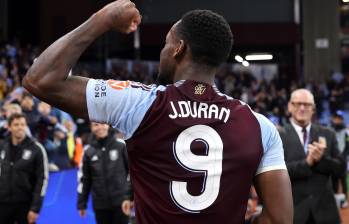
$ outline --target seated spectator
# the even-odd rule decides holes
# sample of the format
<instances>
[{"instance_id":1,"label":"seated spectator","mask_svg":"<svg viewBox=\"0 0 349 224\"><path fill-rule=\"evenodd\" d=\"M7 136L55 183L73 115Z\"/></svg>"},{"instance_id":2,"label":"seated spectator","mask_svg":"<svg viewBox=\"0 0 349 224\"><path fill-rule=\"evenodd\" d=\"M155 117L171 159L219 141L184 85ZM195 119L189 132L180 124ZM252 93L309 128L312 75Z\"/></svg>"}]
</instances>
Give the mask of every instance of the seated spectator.
<instances>
[{"instance_id":1,"label":"seated spectator","mask_svg":"<svg viewBox=\"0 0 349 224\"><path fill-rule=\"evenodd\" d=\"M37 123L37 129L36 136L39 141L43 144L47 152L50 165L50 171L57 171L61 169L65 169L71 167L68 156L66 138L67 140L67 130L63 125L59 123L57 117L53 116L51 112L52 112L52 107L48 104L44 102L39 102L38 107L39 119Z\"/></svg>"},{"instance_id":2,"label":"seated spectator","mask_svg":"<svg viewBox=\"0 0 349 224\"><path fill-rule=\"evenodd\" d=\"M35 106L33 97L30 93L26 92L24 92L21 99L20 104L22 108L23 113L26 117L29 128L34 137L35 135L36 137L37 129L37 125L39 121L40 117L40 116Z\"/></svg>"},{"instance_id":3,"label":"seated spectator","mask_svg":"<svg viewBox=\"0 0 349 224\"><path fill-rule=\"evenodd\" d=\"M58 127L57 126L54 130L53 140L54 152L54 159L53 161L56 166L57 164L57 166L59 170L71 168L72 166L68 153L67 140L67 135L66 131Z\"/></svg>"},{"instance_id":4,"label":"seated spectator","mask_svg":"<svg viewBox=\"0 0 349 224\"><path fill-rule=\"evenodd\" d=\"M36 125L37 129L36 136L39 141L40 142L44 145L47 151L51 151L55 149L55 147L53 144L53 138L54 128L58 123L58 119L54 116L51 115L51 106L48 104L44 102L40 102L38 105L38 112L39 112L38 116L38 120Z\"/></svg>"}]
</instances>

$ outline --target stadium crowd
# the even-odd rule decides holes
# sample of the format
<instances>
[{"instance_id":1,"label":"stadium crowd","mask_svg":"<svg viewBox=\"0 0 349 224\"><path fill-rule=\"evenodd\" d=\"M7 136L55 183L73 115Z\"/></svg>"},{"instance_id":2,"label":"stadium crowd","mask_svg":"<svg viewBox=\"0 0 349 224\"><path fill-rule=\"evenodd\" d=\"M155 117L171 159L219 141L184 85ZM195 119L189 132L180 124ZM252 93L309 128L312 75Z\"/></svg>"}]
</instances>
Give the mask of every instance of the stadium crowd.
<instances>
[{"instance_id":1,"label":"stadium crowd","mask_svg":"<svg viewBox=\"0 0 349 224\"><path fill-rule=\"evenodd\" d=\"M76 118L45 103L40 101L29 94L21 85L21 80L32 63L39 53L39 49L31 45L21 46L18 40L11 43L4 43L0 45L0 96L1 110L0 137L4 138L6 134L6 118L13 112L22 112L27 116L29 128L28 134L39 140L44 146L48 153L51 170L64 169L77 165L81 157L80 152L76 153L76 147L81 151L83 142L87 141L89 133L89 125L86 121ZM310 82L306 83L293 79L285 73L275 76L272 80L258 79L246 70L237 72L232 70L230 65L222 66L216 77L216 85L220 91L234 98L240 99L250 105L252 109L267 116L274 124L282 126L288 122L289 114L287 110L287 103L291 92L298 88L307 88L314 94L316 107L316 120L325 125L330 125L330 115L342 110L345 118L349 107L349 74L345 75L335 73L324 83ZM122 64L111 66L110 75L99 76L100 78L124 80L135 80L147 84L155 83L156 71L148 62L132 62L132 65ZM80 75L89 76L89 67L79 66L73 72Z\"/></svg>"}]
</instances>

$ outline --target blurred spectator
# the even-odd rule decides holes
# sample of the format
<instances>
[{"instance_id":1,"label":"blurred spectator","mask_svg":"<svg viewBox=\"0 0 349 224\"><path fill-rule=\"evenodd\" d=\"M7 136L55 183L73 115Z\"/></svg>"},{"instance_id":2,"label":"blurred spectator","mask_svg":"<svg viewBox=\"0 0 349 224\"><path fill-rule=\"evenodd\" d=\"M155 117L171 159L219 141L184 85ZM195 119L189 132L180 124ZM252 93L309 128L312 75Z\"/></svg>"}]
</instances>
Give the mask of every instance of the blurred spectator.
<instances>
[{"instance_id":1,"label":"blurred spectator","mask_svg":"<svg viewBox=\"0 0 349 224\"><path fill-rule=\"evenodd\" d=\"M59 170L71 168L72 164L69 158L68 152L67 141L67 133L63 130L60 128L55 127L54 130L52 146L53 147L51 152L52 154L51 160L52 164L56 165Z\"/></svg>"},{"instance_id":2,"label":"blurred spectator","mask_svg":"<svg viewBox=\"0 0 349 224\"><path fill-rule=\"evenodd\" d=\"M44 102L40 102L38 105L37 111L39 112L38 115L38 119L36 125L36 131L35 135L39 141L40 142L45 146L46 150L50 151L55 150L55 146L53 142L54 136L54 129L57 124L58 124L58 120L57 117L51 115L51 106L48 104Z\"/></svg>"},{"instance_id":3,"label":"blurred spectator","mask_svg":"<svg viewBox=\"0 0 349 224\"><path fill-rule=\"evenodd\" d=\"M79 181L78 190L78 201L77 205L79 213L83 218L86 214L86 210L89 193L92 192L92 201L97 224L101 224L109 223L116 224L128 224L128 217L123 213L130 214L130 204L131 190L129 180L129 175L128 162L125 141L115 138L114 133L110 132L108 124L101 124L93 122L91 124L92 137L90 144L86 146L83 157L78 176Z\"/></svg>"},{"instance_id":4,"label":"blurred spectator","mask_svg":"<svg viewBox=\"0 0 349 224\"><path fill-rule=\"evenodd\" d=\"M35 135L36 137L37 130L37 126L40 119L40 116L35 106L33 97L30 93L26 92L25 91L22 95L22 97L20 103L23 113L26 117L28 126L29 126L30 131L34 137Z\"/></svg>"},{"instance_id":5,"label":"blurred spectator","mask_svg":"<svg viewBox=\"0 0 349 224\"><path fill-rule=\"evenodd\" d=\"M73 161L74 157L75 145L75 138L73 128L73 122L71 121L66 120L64 123L64 125L67 131L66 136L67 136L66 139L67 148L68 156L69 160Z\"/></svg>"},{"instance_id":6,"label":"blurred spectator","mask_svg":"<svg viewBox=\"0 0 349 224\"><path fill-rule=\"evenodd\" d=\"M3 105L2 112L0 123L0 139L3 139L7 137L9 133L8 132L8 126L7 119L13 114L18 113L18 114L22 113L22 111L21 107L17 104L8 104L4 106ZM30 132L28 128L27 127L26 133L28 133Z\"/></svg>"},{"instance_id":7,"label":"blurred spectator","mask_svg":"<svg viewBox=\"0 0 349 224\"><path fill-rule=\"evenodd\" d=\"M348 164L349 158L349 134L344 122L343 113L342 111L337 111L336 113L332 115L331 122L331 126L335 132L338 144L338 148L341 155L346 161ZM341 203L341 207L344 208L348 207L348 200L347 187L348 189L347 180L347 175L346 171L343 175L338 178L337 179L334 175L333 179L333 183L334 191L337 193L342 193L345 195L345 199L346 200ZM340 188L341 190L343 192L340 192Z\"/></svg>"},{"instance_id":8,"label":"blurred spectator","mask_svg":"<svg viewBox=\"0 0 349 224\"><path fill-rule=\"evenodd\" d=\"M70 168L72 164L69 159L68 152L67 137L67 130L65 126L59 123L58 118L52 114L52 107L48 104L44 102L39 102L38 106L39 118L37 122L37 131L35 134L36 138L44 145L47 152L50 164L50 170L57 171L61 169L65 169Z\"/></svg>"},{"instance_id":9,"label":"blurred spectator","mask_svg":"<svg viewBox=\"0 0 349 224\"><path fill-rule=\"evenodd\" d=\"M7 88L6 77L0 76L0 100L3 100L5 97L7 90Z\"/></svg>"}]
</instances>

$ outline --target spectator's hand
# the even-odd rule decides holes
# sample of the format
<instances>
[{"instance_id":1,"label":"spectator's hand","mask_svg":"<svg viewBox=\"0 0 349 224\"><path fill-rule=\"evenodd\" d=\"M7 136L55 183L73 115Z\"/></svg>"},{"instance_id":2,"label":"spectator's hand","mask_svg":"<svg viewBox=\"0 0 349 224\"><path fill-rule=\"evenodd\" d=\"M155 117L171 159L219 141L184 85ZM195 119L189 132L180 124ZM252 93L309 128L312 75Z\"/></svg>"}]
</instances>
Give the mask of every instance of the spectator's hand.
<instances>
[{"instance_id":1,"label":"spectator's hand","mask_svg":"<svg viewBox=\"0 0 349 224\"><path fill-rule=\"evenodd\" d=\"M130 216L131 212L131 210L133 207L133 202L129 200L125 200L121 203L123 204L121 205L123 213L127 216Z\"/></svg>"},{"instance_id":2,"label":"spectator's hand","mask_svg":"<svg viewBox=\"0 0 349 224\"><path fill-rule=\"evenodd\" d=\"M38 217L38 213L31 211L29 211L27 217L28 222L29 224L33 224L36 223Z\"/></svg>"},{"instance_id":3,"label":"spectator's hand","mask_svg":"<svg viewBox=\"0 0 349 224\"><path fill-rule=\"evenodd\" d=\"M84 209L80 209L79 212L80 217L85 217L86 215L86 210Z\"/></svg>"},{"instance_id":4,"label":"spectator's hand","mask_svg":"<svg viewBox=\"0 0 349 224\"><path fill-rule=\"evenodd\" d=\"M308 151L306 159L306 163L310 166L313 166L315 161L313 157L313 149L309 147L309 144L308 147Z\"/></svg>"},{"instance_id":5,"label":"spectator's hand","mask_svg":"<svg viewBox=\"0 0 349 224\"><path fill-rule=\"evenodd\" d=\"M314 162L316 162L320 161L325 151L325 147L324 145L317 142L313 142L313 143L308 145L308 147L309 155L313 158Z\"/></svg>"},{"instance_id":6,"label":"spectator's hand","mask_svg":"<svg viewBox=\"0 0 349 224\"><path fill-rule=\"evenodd\" d=\"M117 0L107 5L96 14L102 21L103 25L105 25L108 30L115 29L120 32L125 34L136 31L138 26L141 21L141 17L139 12L134 3L129 0Z\"/></svg>"},{"instance_id":7,"label":"spectator's hand","mask_svg":"<svg viewBox=\"0 0 349 224\"><path fill-rule=\"evenodd\" d=\"M317 161L321 160L321 159L323 156L325 152L326 146L325 144L317 142L312 143L314 144L317 149L316 150L316 151L318 155L318 159Z\"/></svg>"}]
</instances>

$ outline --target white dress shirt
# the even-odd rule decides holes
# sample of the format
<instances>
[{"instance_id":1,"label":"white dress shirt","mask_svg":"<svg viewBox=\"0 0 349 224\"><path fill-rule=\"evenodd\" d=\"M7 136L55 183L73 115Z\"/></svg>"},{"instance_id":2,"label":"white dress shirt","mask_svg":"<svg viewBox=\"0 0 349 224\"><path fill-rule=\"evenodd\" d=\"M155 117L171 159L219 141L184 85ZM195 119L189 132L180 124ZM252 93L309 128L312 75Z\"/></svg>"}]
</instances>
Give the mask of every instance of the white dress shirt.
<instances>
[{"instance_id":1,"label":"white dress shirt","mask_svg":"<svg viewBox=\"0 0 349 224\"><path fill-rule=\"evenodd\" d=\"M309 142L310 134L311 123L309 123L306 127L306 132L307 136L305 144L303 138L303 134L302 130L303 128L295 123L292 119L290 119L291 123L291 124L294 128L295 129L297 134L299 138L301 143L303 144L305 153L307 153L307 146Z\"/></svg>"}]
</instances>

